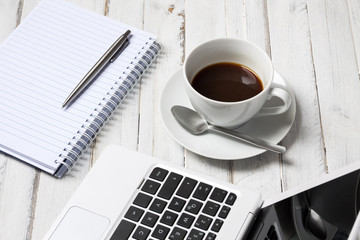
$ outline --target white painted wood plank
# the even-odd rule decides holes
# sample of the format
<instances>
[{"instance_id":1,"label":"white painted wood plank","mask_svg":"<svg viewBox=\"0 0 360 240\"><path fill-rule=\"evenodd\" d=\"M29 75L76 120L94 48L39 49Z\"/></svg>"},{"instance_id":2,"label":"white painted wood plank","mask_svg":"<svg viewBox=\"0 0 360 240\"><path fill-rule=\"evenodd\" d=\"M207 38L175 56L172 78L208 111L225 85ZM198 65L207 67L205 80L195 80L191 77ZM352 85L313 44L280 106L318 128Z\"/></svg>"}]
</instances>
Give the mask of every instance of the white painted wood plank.
<instances>
[{"instance_id":1,"label":"white painted wood plank","mask_svg":"<svg viewBox=\"0 0 360 240\"><path fill-rule=\"evenodd\" d=\"M359 27L357 24L353 25L354 29L352 29L349 13L349 7L346 1L309 1L309 16L315 68L323 128L327 160L330 172L350 163L359 160L360 150L360 128L359 124L360 118L360 84L359 77L358 60L355 55L355 50L359 47L359 42L354 42L355 38L359 37L352 31ZM356 9L352 9L352 15L354 14Z\"/></svg>"},{"instance_id":2,"label":"white painted wood plank","mask_svg":"<svg viewBox=\"0 0 360 240\"><path fill-rule=\"evenodd\" d=\"M267 11L267 2L262 0L244 1L229 0L226 2L227 22L227 35L231 37L235 37L248 40L256 44L264 50L270 56L271 53L270 48L269 25ZM281 156L277 154L266 152L266 153L250 158L233 161L232 166L232 182L242 187L260 192L263 196L265 198L278 194L281 190L280 160Z\"/></svg>"},{"instance_id":3,"label":"white painted wood plank","mask_svg":"<svg viewBox=\"0 0 360 240\"><path fill-rule=\"evenodd\" d=\"M348 0L348 6L349 16L350 20L354 46L356 55L357 65L359 76L359 81L360 79L360 1L358 0Z\"/></svg>"},{"instance_id":4,"label":"white painted wood plank","mask_svg":"<svg viewBox=\"0 0 360 240\"><path fill-rule=\"evenodd\" d=\"M276 153L265 153L261 155L256 157L241 160L234 162L233 173L233 182L240 187L261 193L263 199L265 199L276 196L278 194L283 190L281 182L281 167L280 162Z\"/></svg>"},{"instance_id":5,"label":"white painted wood plank","mask_svg":"<svg viewBox=\"0 0 360 240\"><path fill-rule=\"evenodd\" d=\"M36 6L42 1L40 0L26 0L22 2L24 3L23 4L21 12L21 19L22 21L31 13L35 6Z\"/></svg>"},{"instance_id":6,"label":"white painted wood plank","mask_svg":"<svg viewBox=\"0 0 360 240\"><path fill-rule=\"evenodd\" d=\"M223 1L187 1L181 0L157 1L100 1L72 0L76 3L134 26L139 27L159 35L159 40L163 46L163 51L156 63L145 76L139 88L135 89L100 135L93 150L82 158L70 175L61 180L57 180L0 153L0 239L41 239L91 166L89 161L96 158L104 147L110 143L118 143L127 147L143 152L182 165L185 150L171 139L162 125L159 112L159 103L161 91L169 78L182 64L185 55L200 42L214 37L225 36L245 38L254 42L267 51L272 57L275 67L286 79L294 90L298 105L296 122L290 133L282 142L288 148L288 152L280 160L276 154L268 153L241 161L231 162L207 159L186 151L186 166L224 180L236 183L240 186L262 192L264 197L273 196L283 189L288 189L326 172L328 163L330 171L357 160L360 130L358 124L359 120L359 32L359 0L337 1L294 1L229 0ZM0 0L0 42L16 27L17 1ZM25 0L21 13L24 18L39 0ZM324 143L326 147L326 156L323 150L322 133L323 128ZM133 11L126 11L120 6L125 6ZM280 180L281 175L285 176L281 184ZM36 204L36 208L31 209L32 203Z\"/></svg>"},{"instance_id":7,"label":"white painted wood plank","mask_svg":"<svg viewBox=\"0 0 360 240\"><path fill-rule=\"evenodd\" d=\"M272 59L275 69L282 75L294 92L297 103L297 109L296 118L293 126L289 133L282 142L287 148L287 152L283 156L282 169L283 180L282 184L284 190L291 188L316 177L326 172L326 166L323 145L316 84L312 59L312 51L306 1L292 0L286 1L274 0L267 2L269 21L271 52Z\"/></svg>"},{"instance_id":8,"label":"white painted wood plank","mask_svg":"<svg viewBox=\"0 0 360 240\"><path fill-rule=\"evenodd\" d=\"M186 56L198 45L203 42L209 40L213 38L222 37L226 37L226 7L224 1L208 0L201 0L196 1L185 1L185 12L186 24L185 28L186 44Z\"/></svg>"},{"instance_id":9,"label":"white painted wood plank","mask_svg":"<svg viewBox=\"0 0 360 240\"><path fill-rule=\"evenodd\" d=\"M41 171L38 183L35 202L36 200L35 216L32 230L30 228L32 239L41 239L46 233L69 199L89 170L91 166L92 153L89 149L77 162L72 171L60 180L53 177ZM102 0L94 0L90 1L84 0L72 0L73 3L103 15L105 14L105 2ZM27 9L31 9L36 6L37 1L28 0L24 3L30 5L25 8Z\"/></svg>"},{"instance_id":10,"label":"white painted wood plank","mask_svg":"<svg viewBox=\"0 0 360 240\"><path fill-rule=\"evenodd\" d=\"M179 68L182 62L184 47L183 45L184 37L183 29L184 25L184 3L182 0L166 1L157 0L159 1L145 1L144 10L144 30L151 32L159 36L158 40L162 46L162 51L155 63L144 76L141 82L140 117L139 136L139 151L149 155L155 156L161 159L169 161L179 165L183 165L183 148L173 140L164 127L162 121L160 114L160 98L162 90L169 79Z\"/></svg>"},{"instance_id":11,"label":"white painted wood plank","mask_svg":"<svg viewBox=\"0 0 360 240\"><path fill-rule=\"evenodd\" d=\"M2 43L9 34L16 28L19 18L19 14L18 13L20 8L20 15L21 13L21 1L19 0L15 1L7 0L3 0L1 1L0 12L0 24L1 28L0 35L0 43Z\"/></svg>"},{"instance_id":12,"label":"white painted wood plank","mask_svg":"<svg viewBox=\"0 0 360 240\"><path fill-rule=\"evenodd\" d=\"M28 233L32 223L32 206L34 203L34 199L33 190L36 184L36 171L30 166L26 165L19 161L12 158L1 155L0 162L0 180L1 184L0 191L0 220L2 224L0 231L0 239L24 239L28 237Z\"/></svg>"},{"instance_id":13,"label":"white painted wood plank","mask_svg":"<svg viewBox=\"0 0 360 240\"><path fill-rule=\"evenodd\" d=\"M28 237L28 231L31 227L32 213L32 207L34 198L33 191L34 185L36 182L37 171L32 167L21 162L10 156L7 156L1 153L0 156L0 221L2 225L0 229L0 239L24 239ZM6 1L0 1L0 42L2 42L15 28L21 19L22 3L21 1Z\"/></svg>"},{"instance_id":14,"label":"white painted wood plank","mask_svg":"<svg viewBox=\"0 0 360 240\"><path fill-rule=\"evenodd\" d=\"M131 1L105 1L108 3L105 10L107 16L111 18L134 27L141 29L143 28L144 6L144 0L133 0Z\"/></svg>"},{"instance_id":15,"label":"white painted wood plank","mask_svg":"<svg viewBox=\"0 0 360 240\"><path fill-rule=\"evenodd\" d=\"M268 10L267 1L260 0L256 0L248 1L244 0L243 8L245 8L244 13L245 11L245 17L243 25L245 25L244 30L245 39L255 43L260 47L271 57L270 37L269 26Z\"/></svg>"},{"instance_id":16,"label":"white painted wood plank","mask_svg":"<svg viewBox=\"0 0 360 240\"><path fill-rule=\"evenodd\" d=\"M185 8L185 44L186 56L198 45L203 42L211 39L226 36L227 23L226 14L226 6L225 1L209 1L206 0L202 1L186 1ZM217 160L205 158L186 150L185 155L186 167L190 168L226 181L231 181L233 176L229 173L230 167L230 162L228 161Z\"/></svg>"},{"instance_id":17,"label":"white painted wood plank","mask_svg":"<svg viewBox=\"0 0 360 240\"><path fill-rule=\"evenodd\" d=\"M94 161L98 158L102 151L110 144L118 144L133 150L137 150L138 133L139 111L140 83L131 91L118 109L114 113L112 117L99 134L96 139L93 151ZM105 11L106 15L111 18L137 28L142 29L143 21L143 0L137 0L135 1L108 1ZM123 159L125 165L126 163L127 159Z\"/></svg>"},{"instance_id":18,"label":"white painted wood plank","mask_svg":"<svg viewBox=\"0 0 360 240\"><path fill-rule=\"evenodd\" d=\"M249 28L246 26L247 22L247 18L248 14L252 14L246 11L246 6L249 4L244 0L225 0L226 23L226 33L227 37L231 37L245 39L247 38L247 30L253 28ZM260 2L260 6L263 5L261 0ZM254 21L249 21L250 25ZM259 15L260 19L264 17ZM255 2L259 2L257 1L252 1Z\"/></svg>"}]
</instances>

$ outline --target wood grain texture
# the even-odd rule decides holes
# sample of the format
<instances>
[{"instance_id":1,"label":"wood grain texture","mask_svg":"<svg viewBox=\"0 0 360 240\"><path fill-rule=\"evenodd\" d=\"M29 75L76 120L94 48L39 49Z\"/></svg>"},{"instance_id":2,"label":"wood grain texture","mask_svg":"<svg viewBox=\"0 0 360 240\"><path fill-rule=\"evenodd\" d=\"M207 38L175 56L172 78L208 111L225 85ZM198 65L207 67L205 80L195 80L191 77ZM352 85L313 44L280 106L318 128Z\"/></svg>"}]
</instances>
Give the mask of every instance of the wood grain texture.
<instances>
[{"instance_id":1,"label":"wood grain texture","mask_svg":"<svg viewBox=\"0 0 360 240\"><path fill-rule=\"evenodd\" d=\"M360 42L354 42L351 23L347 3L346 1L312 1L308 3L309 5L309 16L313 50L314 64L317 82L322 123L324 131L323 132L326 151L327 161L329 165L329 172L354 161L358 161L360 138L359 116L360 86L357 63L357 59L355 54Z\"/></svg>"},{"instance_id":2,"label":"wood grain texture","mask_svg":"<svg viewBox=\"0 0 360 240\"><path fill-rule=\"evenodd\" d=\"M32 226L32 222L34 201L34 194L33 190L36 185L36 178L38 171L21 162L19 162L12 157L1 154L0 159L0 221L4 225L0 230L0 239L25 239L29 237L29 230ZM21 16L23 4L23 1L0 1L0 42L4 41L7 36L12 32L21 20Z\"/></svg>"},{"instance_id":3,"label":"wood grain texture","mask_svg":"<svg viewBox=\"0 0 360 240\"><path fill-rule=\"evenodd\" d=\"M355 49L357 65L358 72L359 76L359 81L360 79L360 14L359 16L360 10L360 1L356 0L347 0L347 5L349 13L349 17L351 26L351 30L353 37L354 49Z\"/></svg>"},{"instance_id":4,"label":"wood grain texture","mask_svg":"<svg viewBox=\"0 0 360 240\"><path fill-rule=\"evenodd\" d=\"M21 18L22 5L22 1L20 0L15 1L7 0L5 1L1 1L0 4L0 24L1 28L0 35L0 42L3 42L8 35L14 30L18 23L20 18Z\"/></svg>"},{"instance_id":5,"label":"wood grain texture","mask_svg":"<svg viewBox=\"0 0 360 240\"><path fill-rule=\"evenodd\" d=\"M111 143L118 144L133 150L137 150L138 138L139 108L139 97L140 87L138 84L128 95L126 99L122 103L99 134L92 149L93 151L93 160L95 161L104 149L107 146ZM139 28L143 27L143 0L138 0L136 1L128 1L124 2L114 1L104 1L105 10L104 13L108 17Z\"/></svg>"},{"instance_id":6,"label":"wood grain texture","mask_svg":"<svg viewBox=\"0 0 360 240\"><path fill-rule=\"evenodd\" d=\"M88 150L77 162L71 172L62 179L57 179L45 173L41 172L37 180L37 186L33 189L33 193L36 197L35 200L35 204L32 209L34 218L31 228L28 231L31 238L28 239L41 239L44 235L60 212L63 207L81 182L89 170L91 165L91 150ZM85 0L73 0L72 2L80 6L98 13L104 15L105 11L105 4L103 0L93 0L89 1ZM27 0L27 4L31 4L28 9L35 7L38 2L37 0L33 2Z\"/></svg>"},{"instance_id":7,"label":"wood grain texture","mask_svg":"<svg viewBox=\"0 0 360 240\"><path fill-rule=\"evenodd\" d=\"M185 22L184 9L184 2L180 0L174 1L145 1L144 16L144 30L152 32L158 35L158 39L162 46L162 51L155 63L155 67L151 66L141 81L141 102L139 112L140 116L139 137L139 151L179 165L183 165L183 155L184 149L175 142L166 131L163 125L159 110L161 94L164 87L169 78L179 69L183 61L184 47L184 26Z\"/></svg>"},{"instance_id":8,"label":"wood grain texture","mask_svg":"<svg viewBox=\"0 0 360 240\"><path fill-rule=\"evenodd\" d=\"M113 143L187 167L261 193L266 198L275 196L279 193L358 160L360 153L360 52L360 2L356 0L333 1L329 0L200 0L196 1L176 0L132 0L69 0L69 1L98 13L156 34L163 48L160 56L112 117L91 147L79 160L72 172L60 181L8 156L0 153L0 239L41 239L106 146ZM162 91L168 80L182 65L189 52L202 42L214 38L227 36L249 40L260 46L272 59L275 69L282 75L294 92L297 104L297 112L295 122L289 133L280 143L289 149L282 155L267 152L258 156L237 161L225 161L205 158L186 150L172 139L163 126L159 110ZM0 0L0 43L4 40L41 0ZM127 159L121 159L126 165Z\"/></svg>"},{"instance_id":9,"label":"wood grain texture","mask_svg":"<svg viewBox=\"0 0 360 240\"><path fill-rule=\"evenodd\" d=\"M284 190L298 185L303 182L316 178L320 174L325 174L327 169L322 136L322 128L320 118L317 88L313 64L311 39L306 1L296 1L268 1L269 28L270 32L271 55L275 70L279 72L284 78L293 90L297 101L296 110L296 118L293 126L289 133L282 142L287 147L287 151L283 156L281 165L282 183Z\"/></svg>"},{"instance_id":10,"label":"wood grain texture","mask_svg":"<svg viewBox=\"0 0 360 240\"><path fill-rule=\"evenodd\" d=\"M226 37L226 2L213 0L213 1L204 0L202 1L185 1L185 16L186 20L185 25L185 44L186 48L185 55L186 56L199 44L209 39L221 37ZM230 162L205 158L189 151L185 151L185 166L188 168L193 169L223 180L228 181L232 180L232 174L230 171L231 167Z\"/></svg>"},{"instance_id":11,"label":"wood grain texture","mask_svg":"<svg viewBox=\"0 0 360 240\"><path fill-rule=\"evenodd\" d=\"M247 1L227 1L227 19L236 19L236 21L227 20L227 36L232 37L236 37L250 41L255 43L259 46L271 57L269 30L269 22L267 10L267 2L262 0L252 1ZM268 152L259 156L257 156L232 162L232 182L242 187L255 190L262 193L264 198L280 193L282 188L281 183L281 178L279 166L281 155Z\"/></svg>"}]
</instances>

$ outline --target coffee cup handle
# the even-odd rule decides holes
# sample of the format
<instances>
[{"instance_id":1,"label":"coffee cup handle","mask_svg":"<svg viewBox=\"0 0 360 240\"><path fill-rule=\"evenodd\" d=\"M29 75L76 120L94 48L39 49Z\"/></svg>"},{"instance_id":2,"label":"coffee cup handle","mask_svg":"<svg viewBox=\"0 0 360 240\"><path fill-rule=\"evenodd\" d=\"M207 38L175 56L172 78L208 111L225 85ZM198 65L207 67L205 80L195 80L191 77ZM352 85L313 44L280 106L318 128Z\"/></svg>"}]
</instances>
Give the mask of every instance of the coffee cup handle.
<instances>
[{"instance_id":1,"label":"coffee cup handle","mask_svg":"<svg viewBox=\"0 0 360 240\"><path fill-rule=\"evenodd\" d=\"M265 107L261 108L259 112L255 115L256 118L259 117L274 115L282 114L288 110L291 104L292 99L291 98L291 94L288 88L283 85L278 84L273 82L271 86L271 88L267 97L267 101L268 101L274 97L280 98L283 103L282 105L278 106L269 107Z\"/></svg>"}]
</instances>

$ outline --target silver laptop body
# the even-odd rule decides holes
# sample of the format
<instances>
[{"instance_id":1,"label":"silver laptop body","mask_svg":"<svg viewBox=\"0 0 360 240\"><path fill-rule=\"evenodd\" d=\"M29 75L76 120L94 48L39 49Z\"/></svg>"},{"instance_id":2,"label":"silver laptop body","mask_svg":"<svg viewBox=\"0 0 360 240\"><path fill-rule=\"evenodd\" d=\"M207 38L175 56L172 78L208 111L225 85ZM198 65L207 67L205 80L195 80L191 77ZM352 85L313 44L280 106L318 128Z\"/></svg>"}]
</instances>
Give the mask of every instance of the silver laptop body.
<instances>
[{"instance_id":1,"label":"silver laptop body","mask_svg":"<svg viewBox=\"0 0 360 240\"><path fill-rule=\"evenodd\" d=\"M261 206L262 201L260 195L235 186L183 168L170 165L170 164L148 156L116 146L112 146L107 148L70 200L47 234L43 239L85 239L89 240L108 239L191 239L195 240L230 239L243 239Z\"/></svg>"},{"instance_id":2,"label":"silver laptop body","mask_svg":"<svg viewBox=\"0 0 360 240\"><path fill-rule=\"evenodd\" d=\"M360 176L360 161L340 170L278 195L274 198L262 201L259 194L187 169L175 166L155 158L122 148L115 144L106 149L43 239L103 239L160 240L164 239L177 240L232 240L245 239L268 240L295 240L299 239L314 240L346 239L360 240L360 218L357 211L360 206Z\"/></svg>"}]
</instances>

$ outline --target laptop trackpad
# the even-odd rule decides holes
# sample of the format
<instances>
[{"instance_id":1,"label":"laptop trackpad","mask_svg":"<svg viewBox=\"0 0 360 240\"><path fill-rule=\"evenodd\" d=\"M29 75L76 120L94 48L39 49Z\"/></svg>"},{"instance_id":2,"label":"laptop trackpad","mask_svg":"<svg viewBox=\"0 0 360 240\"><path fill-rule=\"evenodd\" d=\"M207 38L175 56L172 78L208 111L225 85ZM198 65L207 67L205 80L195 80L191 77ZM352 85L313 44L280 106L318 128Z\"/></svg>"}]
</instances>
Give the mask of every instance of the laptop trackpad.
<instances>
[{"instance_id":1,"label":"laptop trackpad","mask_svg":"<svg viewBox=\"0 0 360 240\"><path fill-rule=\"evenodd\" d=\"M64 239L77 239L98 240L103 234L110 222L111 221L107 218L79 207L73 207L70 208L53 233L50 238L51 240Z\"/></svg>"}]
</instances>

